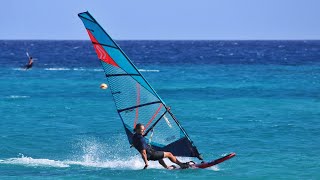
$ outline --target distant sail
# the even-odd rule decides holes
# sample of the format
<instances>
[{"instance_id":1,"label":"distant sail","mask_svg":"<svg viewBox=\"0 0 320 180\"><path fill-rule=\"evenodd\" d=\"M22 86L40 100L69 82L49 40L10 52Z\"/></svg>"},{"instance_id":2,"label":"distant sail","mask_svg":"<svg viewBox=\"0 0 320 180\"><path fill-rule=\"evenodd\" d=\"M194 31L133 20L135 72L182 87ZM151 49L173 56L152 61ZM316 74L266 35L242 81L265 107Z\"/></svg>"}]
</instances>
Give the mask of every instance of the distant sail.
<instances>
[{"instance_id":1,"label":"distant sail","mask_svg":"<svg viewBox=\"0 0 320 180\"><path fill-rule=\"evenodd\" d=\"M155 150L168 151L177 156L196 157L202 159L197 149L192 142L190 138L164 102L155 91L125 54L120 48L97 22L88 12L78 13L78 15L83 22L86 29L93 44L94 48L101 63L108 81L109 88L113 96L117 111L122 121L130 144L132 143L133 130L136 124L140 123L144 124L146 129L145 134L146 139L149 140L151 145Z\"/></svg>"},{"instance_id":2,"label":"distant sail","mask_svg":"<svg viewBox=\"0 0 320 180\"><path fill-rule=\"evenodd\" d=\"M27 70L31 68L32 68L34 61L33 63L33 58L30 56L28 52L26 52L26 54L28 58L29 59L27 64L24 66L25 70Z\"/></svg>"}]
</instances>

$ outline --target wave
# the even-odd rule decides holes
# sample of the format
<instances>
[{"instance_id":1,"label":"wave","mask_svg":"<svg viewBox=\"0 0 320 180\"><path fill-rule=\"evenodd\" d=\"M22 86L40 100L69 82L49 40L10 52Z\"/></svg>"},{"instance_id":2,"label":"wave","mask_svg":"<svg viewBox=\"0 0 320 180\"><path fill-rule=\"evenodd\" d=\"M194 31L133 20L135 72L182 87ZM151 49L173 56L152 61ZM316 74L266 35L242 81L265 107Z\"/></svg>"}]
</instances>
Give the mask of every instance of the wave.
<instances>
[{"instance_id":1,"label":"wave","mask_svg":"<svg viewBox=\"0 0 320 180\"><path fill-rule=\"evenodd\" d=\"M133 156L128 159L107 160L103 161L96 161L86 160L82 161L66 160L61 161L59 160L54 160L42 158L41 159L37 159L30 157L25 156L21 153L21 157L4 159L5 160L0 160L0 165L3 164L17 165L35 167L48 167L63 168L67 168L73 166L77 166L90 167L99 168L118 169L139 170L143 168L144 167L144 163L142 160L140 155ZM163 167L156 161L149 161L149 168L152 169L163 169ZM165 161L168 165L172 164L166 160ZM178 158L184 160L187 158Z\"/></svg>"},{"instance_id":2,"label":"wave","mask_svg":"<svg viewBox=\"0 0 320 180\"><path fill-rule=\"evenodd\" d=\"M26 96L14 95L9 95L11 96L7 96L6 98L11 99L19 99L30 98L30 96Z\"/></svg>"},{"instance_id":3,"label":"wave","mask_svg":"<svg viewBox=\"0 0 320 180\"><path fill-rule=\"evenodd\" d=\"M84 68L74 68L71 70L78 71L86 71L86 69Z\"/></svg>"},{"instance_id":4,"label":"wave","mask_svg":"<svg viewBox=\"0 0 320 180\"><path fill-rule=\"evenodd\" d=\"M83 67L75 68L71 68L62 67L58 68L44 68L44 70L53 71L73 71L71 70L76 71L104 71L101 69L92 69L94 70L90 69L82 68Z\"/></svg>"},{"instance_id":5,"label":"wave","mask_svg":"<svg viewBox=\"0 0 320 180\"><path fill-rule=\"evenodd\" d=\"M137 154L135 155L127 149L122 148L127 146L126 141L119 135L115 135L112 145L101 142L100 140L93 137L86 137L85 139L81 139L75 146L76 149L81 149L81 151L78 155L77 152L71 160L62 161L71 166L71 165L75 166L76 165L80 166L101 168L120 169L140 170L144 167L144 163L141 158L141 156ZM157 162L149 162L153 169L162 169L163 167ZM128 153L128 156L123 156Z\"/></svg>"},{"instance_id":6,"label":"wave","mask_svg":"<svg viewBox=\"0 0 320 180\"><path fill-rule=\"evenodd\" d=\"M144 163L142 160L140 155L137 155L128 159L124 159L100 161L83 161L63 160L63 161L47 159L36 159L22 155L17 158L12 158L0 160L0 165L17 165L31 167L47 167L62 168L66 168L78 166L92 168L103 168L119 170L119 169L126 170L140 170L144 167ZM148 169L164 169L157 161L149 161L149 165ZM220 169L218 165L207 168L207 170L220 171ZM191 160L191 158L178 157L182 162L186 162ZM172 163L165 159L166 165L172 165Z\"/></svg>"},{"instance_id":7,"label":"wave","mask_svg":"<svg viewBox=\"0 0 320 180\"><path fill-rule=\"evenodd\" d=\"M141 72L160 72L160 70L154 69L137 69Z\"/></svg>"},{"instance_id":8,"label":"wave","mask_svg":"<svg viewBox=\"0 0 320 180\"><path fill-rule=\"evenodd\" d=\"M21 153L19 153L18 157L5 159L0 160L0 165L12 165L32 167L42 167L65 168L74 167L81 166L79 167L98 168L103 168L119 170L140 170L144 167L144 163L139 154L134 151L134 156L133 151L129 152L122 147L126 146L122 137L115 137L115 143L111 146L102 142L94 138L87 138L80 140L78 144L75 144L75 148L79 150L79 154L74 152L73 155L70 159L62 160L56 160L44 158L35 158L26 156ZM163 169L163 167L156 161L149 161L149 169ZM187 162L192 160L192 158L186 157L178 157L179 160L183 162ZM220 171L218 166L214 166L206 170ZM174 164L167 159L164 159L164 160L168 166ZM128 156L124 157L123 154L128 154Z\"/></svg>"},{"instance_id":9,"label":"wave","mask_svg":"<svg viewBox=\"0 0 320 180\"><path fill-rule=\"evenodd\" d=\"M66 164L71 165L77 165L87 167L103 168L118 169L124 169L139 170L143 168L144 166L144 164L142 160L141 161L141 156L137 156L139 155L126 159L119 159L115 160L97 161L64 161ZM161 169L162 167L161 165L155 162L149 162L151 168L154 169Z\"/></svg>"},{"instance_id":10,"label":"wave","mask_svg":"<svg viewBox=\"0 0 320 180\"><path fill-rule=\"evenodd\" d=\"M67 71L72 69L69 68L46 68L43 70L54 71Z\"/></svg>"},{"instance_id":11,"label":"wave","mask_svg":"<svg viewBox=\"0 0 320 180\"><path fill-rule=\"evenodd\" d=\"M12 68L13 70L20 71L25 71L27 69L23 68Z\"/></svg>"},{"instance_id":12,"label":"wave","mask_svg":"<svg viewBox=\"0 0 320 180\"><path fill-rule=\"evenodd\" d=\"M93 71L97 71L100 72L104 70L102 69L93 69Z\"/></svg>"},{"instance_id":13,"label":"wave","mask_svg":"<svg viewBox=\"0 0 320 180\"><path fill-rule=\"evenodd\" d=\"M11 158L3 160L0 160L0 164L6 164L17 165L34 166L55 167L69 167L69 165L64 163L60 161L51 160L47 159L34 159L30 157L27 157L22 154L21 153L21 157L17 158Z\"/></svg>"},{"instance_id":14,"label":"wave","mask_svg":"<svg viewBox=\"0 0 320 180\"><path fill-rule=\"evenodd\" d=\"M213 166L207 169L210 169L214 171L220 171L220 169L218 165L214 165L216 166Z\"/></svg>"},{"instance_id":15,"label":"wave","mask_svg":"<svg viewBox=\"0 0 320 180\"><path fill-rule=\"evenodd\" d=\"M75 68L59 67L52 67L50 68L44 68L44 70L49 71L72 71L70 70L77 71L96 71L100 72L104 70L102 68L96 69L88 69L80 67L81 68ZM160 70L154 69L137 69L141 72L160 72ZM13 70L24 71L25 71L25 68L12 68Z\"/></svg>"},{"instance_id":16,"label":"wave","mask_svg":"<svg viewBox=\"0 0 320 180\"><path fill-rule=\"evenodd\" d=\"M89 167L100 168L117 169L140 170L144 167L144 163L140 156L136 152L132 150L128 152L128 149L124 149L123 147L127 147L127 145L123 138L124 137L117 136L113 138L116 139L112 145L112 146L99 141L98 139L90 137L86 137L85 139L80 139L80 141L73 146L77 151L73 153L71 159L61 160L55 160L44 158L36 159L36 158L24 156L22 153L19 153L18 157L0 160L0 165L11 164L9 165L27 166L64 168L68 168L73 166ZM149 161L149 169L163 169L163 167L156 161ZM180 157L179 156L179 160L184 161L190 161L192 158ZM168 166L172 164L168 159L164 159ZM129 155L124 157L124 154L128 154Z\"/></svg>"},{"instance_id":17,"label":"wave","mask_svg":"<svg viewBox=\"0 0 320 180\"><path fill-rule=\"evenodd\" d=\"M44 158L35 158L26 156L21 153L18 154L18 157L5 159L0 160L0 165L12 165L32 167L42 167L65 168L74 167L81 166L79 167L98 168L103 168L119 170L140 170L144 167L144 163L139 154L134 155L126 150L122 151L120 147L126 145L121 137L115 137L115 143L111 146L102 142L94 138L87 138L80 140L78 145L77 143L74 148L82 149L82 152L78 152L81 154L73 153L74 156L70 159L64 160L56 160ZM149 165L148 169L164 169L157 161L149 161ZM186 157L178 157L179 160L183 162L187 162L192 160L192 158ZM206 169L208 170L218 171L220 170L218 166L214 166L212 167ZM167 159L164 159L164 160L168 166L174 164ZM124 157L123 155L124 153L130 156Z\"/></svg>"}]
</instances>

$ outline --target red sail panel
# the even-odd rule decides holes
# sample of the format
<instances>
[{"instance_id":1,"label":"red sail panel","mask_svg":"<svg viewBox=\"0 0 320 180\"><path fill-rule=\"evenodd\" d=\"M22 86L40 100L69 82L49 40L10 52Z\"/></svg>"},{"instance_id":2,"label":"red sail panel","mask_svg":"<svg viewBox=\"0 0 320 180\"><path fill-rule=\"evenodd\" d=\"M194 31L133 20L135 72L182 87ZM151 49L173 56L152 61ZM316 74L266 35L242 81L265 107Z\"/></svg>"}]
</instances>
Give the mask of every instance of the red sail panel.
<instances>
[{"instance_id":1,"label":"red sail panel","mask_svg":"<svg viewBox=\"0 0 320 180\"><path fill-rule=\"evenodd\" d=\"M96 52L99 59L106 63L110 64L114 66L119 67L116 63L109 55L105 50L99 43L90 31L90 30L87 29L87 31L92 42Z\"/></svg>"}]
</instances>

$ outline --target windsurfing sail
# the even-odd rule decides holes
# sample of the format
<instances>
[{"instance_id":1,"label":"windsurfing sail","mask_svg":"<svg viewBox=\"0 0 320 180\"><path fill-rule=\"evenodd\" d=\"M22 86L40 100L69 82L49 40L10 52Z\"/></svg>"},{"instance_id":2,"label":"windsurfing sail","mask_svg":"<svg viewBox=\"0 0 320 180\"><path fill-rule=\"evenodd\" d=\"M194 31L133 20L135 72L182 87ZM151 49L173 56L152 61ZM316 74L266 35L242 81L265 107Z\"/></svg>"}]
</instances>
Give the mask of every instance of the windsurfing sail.
<instances>
[{"instance_id":1,"label":"windsurfing sail","mask_svg":"<svg viewBox=\"0 0 320 180\"><path fill-rule=\"evenodd\" d=\"M103 68L116 106L117 111L121 119L130 144L132 143L133 130L136 124L140 123L144 124L146 129L145 133L145 137L150 143L150 144L154 150L168 151L177 156L196 157L202 160L202 159L197 149L186 132L175 117L170 110L156 92L138 70L128 57L91 15L89 12L84 12L78 14L84 25Z\"/></svg>"}]
</instances>

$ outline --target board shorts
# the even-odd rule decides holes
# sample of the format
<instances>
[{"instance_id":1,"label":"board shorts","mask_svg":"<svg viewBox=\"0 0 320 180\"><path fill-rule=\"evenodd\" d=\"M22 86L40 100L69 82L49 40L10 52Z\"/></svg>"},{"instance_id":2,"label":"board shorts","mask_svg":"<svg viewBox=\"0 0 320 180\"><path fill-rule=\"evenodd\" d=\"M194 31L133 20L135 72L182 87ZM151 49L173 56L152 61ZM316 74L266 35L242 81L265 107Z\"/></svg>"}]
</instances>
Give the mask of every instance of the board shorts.
<instances>
[{"instance_id":1,"label":"board shorts","mask_svg":"<svg viewBox=\"0 0 320 180\"><path fill-rule=\"evenodd\" d=\"M155 161L160 160L164 158L164 151L153 151L149 154L148 152L147 159L150 160Z\"/></svg>"},{"instance_id":2,"label":"board shorts","mask_svg":"<svg viewBox=\"0 0 320 180\"><path fill-rule=\"evenodd\" d=\"M33 64L34 63L30 64L29 66L29 64L24 67L27 69L28 69L32 68Z\"/></svg>"}]
</instances>

